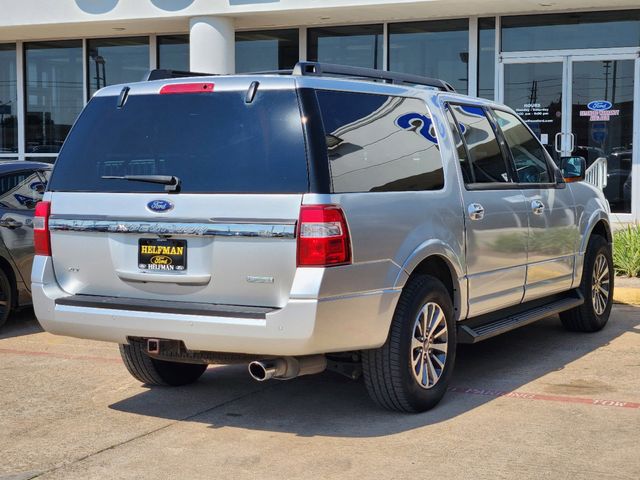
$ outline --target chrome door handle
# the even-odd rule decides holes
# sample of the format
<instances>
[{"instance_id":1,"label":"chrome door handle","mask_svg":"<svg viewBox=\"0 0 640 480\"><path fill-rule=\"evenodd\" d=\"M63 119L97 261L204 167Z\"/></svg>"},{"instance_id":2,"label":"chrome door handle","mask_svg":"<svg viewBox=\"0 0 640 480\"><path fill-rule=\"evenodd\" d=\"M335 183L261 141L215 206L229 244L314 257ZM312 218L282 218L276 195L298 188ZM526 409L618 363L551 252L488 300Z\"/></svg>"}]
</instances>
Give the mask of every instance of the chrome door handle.
<instances>
[{"instance_id":1,"label":"chrome door handle","mask_svg":"<svg viewBox=\"0 0 640 480\"><path fill-rule=\"evenodd\" d=\"M539 215L543 214L545 210L545 206L543 202L539 200L533 200L531 203L531 207L534 214Z\"/></svg>"},{"instance_id":2,"label":"chrome door handle","mask_svg":"<svg viewBox=\"0 0 640 480\"><path fill-rule=\"evenodd\" d=\"M9 217L6 218L1 220L0 221L0 227L3 227L11 229L15 229L23 226L23 223Z\"/></svg>"},{"instance_id":3,"label":"chrome door handle","mask_svg":"<svg viewBox=\"0 0 640 480\"><path fill-rule=\"evenodd\" d=\"M484 216L485 211L483 206L477 203L473 203L468 206L468 214L470 219L473 220L481 220Z\"/></svg>"}]
</instances>

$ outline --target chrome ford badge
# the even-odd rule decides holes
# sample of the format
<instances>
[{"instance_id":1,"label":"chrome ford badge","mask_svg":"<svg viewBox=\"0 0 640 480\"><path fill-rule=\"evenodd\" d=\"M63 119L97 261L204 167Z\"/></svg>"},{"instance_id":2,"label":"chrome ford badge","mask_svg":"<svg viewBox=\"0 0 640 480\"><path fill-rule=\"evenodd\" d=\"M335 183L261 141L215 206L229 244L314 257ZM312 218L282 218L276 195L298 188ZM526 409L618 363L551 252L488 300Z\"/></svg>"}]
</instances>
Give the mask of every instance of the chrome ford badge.
<instances>
[{"instance_id":1,"label":"chrome ford badge","mask_svg":"<svg viewBox=\"0 0 640 480\"><path fill-rule=\"evenodd\" d=\"M166 200L153 200L147 203L147 208L151 211L155 213L162 213L167 212L173 209L175 205L171 202Z\"/></svg>"}]
</instances>

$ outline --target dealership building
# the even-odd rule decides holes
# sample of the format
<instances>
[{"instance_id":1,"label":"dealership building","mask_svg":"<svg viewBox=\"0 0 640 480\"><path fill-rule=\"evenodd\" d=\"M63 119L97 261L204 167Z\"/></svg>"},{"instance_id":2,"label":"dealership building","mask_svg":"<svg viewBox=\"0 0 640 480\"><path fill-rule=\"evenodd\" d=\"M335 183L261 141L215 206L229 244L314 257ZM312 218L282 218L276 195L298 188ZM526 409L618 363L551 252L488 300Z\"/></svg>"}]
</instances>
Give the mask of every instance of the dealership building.
<instances>
[{"instance_id":1,"label":"dealership building","mask_svg":"<svg viewBox=\"0 0 640 480\"><path fill-rule=\"evenodd\" d=\"M78 113L96 90L108 85L138 81L154 68L226 73L289 69L299 60L320 61L412 73L445 79L459 92L502 102L517 110L555 157L573 154L587 158L589 167L607 163L606 195L618 222L640 221L640 6L636 0L427 0L54 0L0 0L0 159L39 160L53 162Z\"/></svg>"}]
</instances>

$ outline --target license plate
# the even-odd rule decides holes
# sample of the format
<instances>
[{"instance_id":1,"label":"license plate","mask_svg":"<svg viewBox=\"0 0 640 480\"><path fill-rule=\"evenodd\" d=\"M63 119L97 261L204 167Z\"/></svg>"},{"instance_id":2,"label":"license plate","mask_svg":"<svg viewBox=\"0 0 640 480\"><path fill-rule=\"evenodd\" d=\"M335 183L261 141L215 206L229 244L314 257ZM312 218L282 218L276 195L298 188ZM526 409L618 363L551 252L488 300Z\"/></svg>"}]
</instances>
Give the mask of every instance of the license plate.
<instances>
[{"instance_id":1,"label":"license plate","mask_svg":"<svg viewBox=\"0 0 640 480\"><path fill-rule=\"evenodd\" d=\"M164 271L185 271L187 267L187 240L163 239L151 239L141 238L138 243L138 267L145 270Z\"/></svg>"}]
</instances>

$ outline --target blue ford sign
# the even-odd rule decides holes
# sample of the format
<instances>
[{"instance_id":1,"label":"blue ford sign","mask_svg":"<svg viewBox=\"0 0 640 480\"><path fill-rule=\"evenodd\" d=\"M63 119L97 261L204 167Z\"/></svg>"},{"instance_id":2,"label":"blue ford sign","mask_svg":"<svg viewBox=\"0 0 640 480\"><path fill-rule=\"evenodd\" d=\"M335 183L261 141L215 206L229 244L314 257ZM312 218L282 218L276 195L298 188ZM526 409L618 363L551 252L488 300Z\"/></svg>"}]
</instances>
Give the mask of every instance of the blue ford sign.
<instances>
[{"instance_id":1,"label":"blue ford sign","mask_svg":"<svg viewBox=\"0 0 640 480\"><path fill-rule=\"evenodd\" d=\"M173 209L174 205L172 202L164 200L153 200L147 203L147 208L151 211L157 213L161 213L169 211Z\"/></svg>"},{"instance_id":2,"label":"blue ford sign","mask_svg":"<svg viewBox=\"0 0 640 480\"><path fill-rule=\"evenodd\" d=\"M611 109L612 105L612 103L608 101L602 100L598 101L593 101L589 103L588 103L587 107L589 110L600 111L605 111Z\"/></svg>"}]
</instances>

